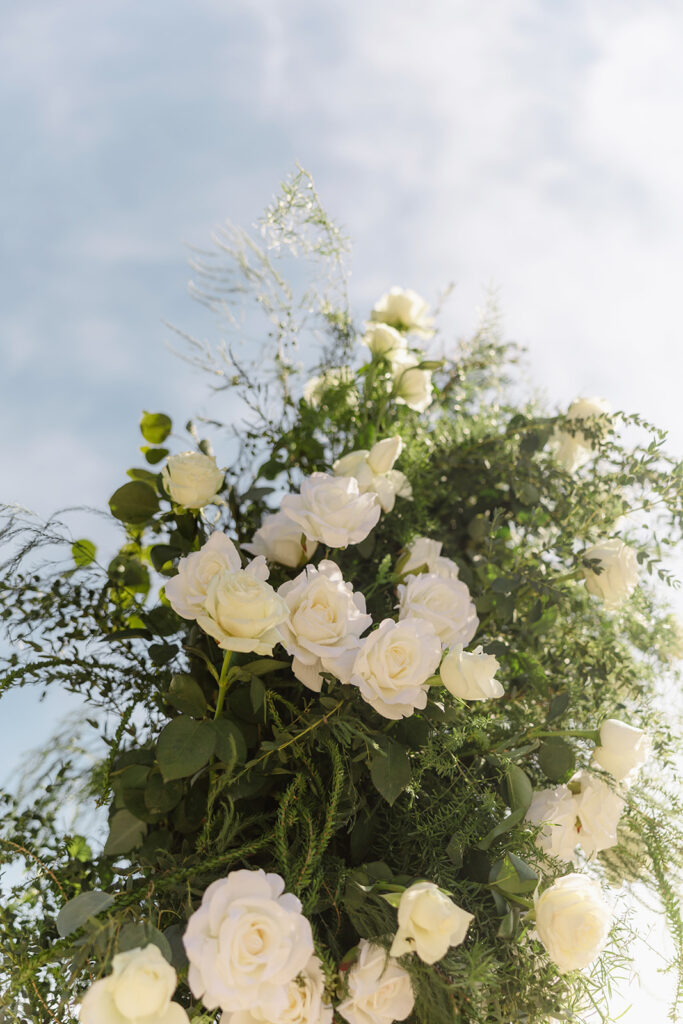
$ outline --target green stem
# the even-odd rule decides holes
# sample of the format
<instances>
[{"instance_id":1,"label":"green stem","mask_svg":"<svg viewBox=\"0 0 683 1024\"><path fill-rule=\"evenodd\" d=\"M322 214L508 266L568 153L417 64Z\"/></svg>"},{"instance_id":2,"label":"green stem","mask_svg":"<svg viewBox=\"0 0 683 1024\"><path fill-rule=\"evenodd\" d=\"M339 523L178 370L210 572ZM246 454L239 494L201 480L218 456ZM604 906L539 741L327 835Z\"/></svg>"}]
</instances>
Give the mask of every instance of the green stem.
<instances>
[{"instance_id":1,"label":"green stem","mask_svg":"<svg viewBox=\"0 0 683 1024\"><path fill-rule=\"evenodd\" d=\"M230 681L228 677L229 669L235 652L229 651L225 654L218 684L218 696L214 716L214 720L218 719L221 713Z\"/></svg>"},{"instance_id":2,"label":"green stem","mask_svg":"<svg viewBox=\"0 0 683 1024\"><path fill-rule=\"evenodd\" d=\"M599 730L595 729L565 729L567 730L543 731L533 730L528 734L529 738L548 738L565 736L569 736L592 739L596 742L600 741Z\"/></svg>"}]
</instances>

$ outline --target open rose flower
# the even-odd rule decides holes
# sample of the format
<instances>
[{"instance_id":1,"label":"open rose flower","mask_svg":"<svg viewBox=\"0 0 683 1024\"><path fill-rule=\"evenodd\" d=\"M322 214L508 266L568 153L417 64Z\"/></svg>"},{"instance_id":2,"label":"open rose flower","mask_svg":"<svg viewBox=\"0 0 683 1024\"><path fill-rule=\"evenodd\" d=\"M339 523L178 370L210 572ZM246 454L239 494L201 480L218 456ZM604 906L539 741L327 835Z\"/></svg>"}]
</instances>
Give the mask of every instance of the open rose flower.
<instances>
[{"instance_id":1,"label":"open rose flower","mask_svg":"<svg viewBox=\"0 0 683 1024\"><path fill-rule=\"evenodd\" d=\"M366 330L361 342L368 347L372 355L376 357L381 356L392 362L397 353L406 351L407 344L404 335L393 327L381 322L371 322L366 325Z\"/></svg>"},{"instance_id":2,"label":"open rose flower","mask_svg":"<svg viewBox=\"0 0 683 1024\"><path fill-rule=\"evenodd\" d=\"M602 780L586 771L580 771L570 779L572 789L580 788L575 795L576 812L579 824L579 842L588 858L603 850L609 849L617 844L617 827L625 806L625 801Z\"/></svg>"},{"instance_id":3,"label":"open rose flower","mask_svg":"<svg viewBox=\"0 0 683 1024\"><path fill-rule=\"evenodd\" d=\"M430 624L419 620L408 620L398 623L387 619L363 641L352 670L351 683L359 688L363 698L383 717L396 720L412 715L416 708L425 708L427 700L427 681L437 669L441 656L439 640Z\"/></svg>"},{"instance_id":4,"label":"open rose flower","mask_svg":"<svg viewBox=\"0 0 683 1024\"><path fill-rule=\"evenodd\" d=\"M582 874L572 873L559 879L535 900L536 932L551 959L557 966L561 974L586 967L597 957L606 944L611 923L611 912L603 898L599 884L594 880Z\"/></svg>"},{"instance_id":5,"label":"open rose flower","mask_svg":"<svg viewBox=\"0 0 683 1024\"><path fill-rule=\"evenodd\" d=\"M598 560L602 570L598 573L586 567L583 570L586 588L589 593L601 599L607 608L616 608L635 590L639 578L637 561L635 551L620 540L616 538L595 544L584 552L584 558L593 561Z\"/></svg>"},{"instance_id":6,"label":"open rose flower","mask_svg":"<svg viewBox=\"0 0 683 1024\"><path fill-rule=\"evenodd\" d=\"M574 434L564 431L558 431L555 440L555 453L558 460L569 473L573 472L587 461L594 451L594 444L582 431L578 430ZM593 428L601 425L596 417L606 416L612 409L606 400L599 398L577 398L569 407L566 414L569 419L590 420Z\"/></svg>"},{"instance_id":7,"label":"open rose flower","mask_svg":"<svg viewBox=\"0 0 683 1024\"><path fill-rule=\"evenodd\" d=\"M593 762L608 772L618 781L629 780L635 771L649 758L651 743L647 735L641 730L615 719L606 719L600 727L600 744L593 752Z\"/></svg>"},{"instance_id":8,"label":"open rose flower","mask_svg":"<svg viewBox=\"0 0 683 1024\"><path fill-rule=\"evenodd\" d=\"M281 641L281 634L278 628L287 618L288 612L284 601L268 583L251 573L247 569L236 572L222 570L212 577L209 583L204 605L196 620L198 624L204 631L215 639L221 649L229 651L253 652L262 655L271 654L275 644Z\"/></svg>"},{"instance_id":9,"label":"open rose flower","mask_svg":"<svg viewBox=\"0 0 683 1024\"><path fill-rule=\"evenodd\" d=\"M391 955L397 957L414 951L424 963L432 964L444 957L450 947L460 945L464 940L473 916L458 906L450 899L432 882L422 881L413 884L402 893L398 909L398 929L390 950Z\"/></svg>"},{"instance_id":10,"label":"open rose flower","mask_svg":"<svg viewBox=\"0 0 683 1024\"><path fill-rule=\"evenodd\" d=\"M384 512L389 512L393 509L396 496L412 498L412 490L409 482L403 473L392 468L402 449L403 443L399 435L376 443L371 450L361 449L350 453L337 460L333 465L333 471L336 476L354 477L358 482L361 493L375 493Z\"/></svg>"},{"instance_id":11,"label":"open rose flower","mask_svg":"<svg viewBox=\"0 0 683 1024\"><path fill-rule=\"evenodd\" d=\"M359 543L366 538L377 523L381 514L381 508L374 493L361 493L357 479L350 477L338 477L316 472L303 481L299 494L286 495L281 502L281 511L298 525L309 540L321 542L331 548L340 548Z\"/></svg>"},{"instance_id":12,"label":"open rose flower","mask_svg":"<svg viewBox=\"0 0 683 1024\"><path fill-rule=\"evenodd\" d=\"M431 370L418 368L420 360L410 352L398 352L392 360L393 393L398 403L407 405L411 409L418 412L424 412L433 401Z\"/></svg>"},{"instance_id":13,"label":"open rose flower","mask_svg":"<svg viewBox=\"0 0 683 1024\"><path fill-rule=\"evenodd\" d=\"M162 471L162 481L164 488L175 503L189 509L200 509L211 503L223 486L225 471L218 468L215 457L198 452L189 451L173 456L169 456Z\"/></svg>"},{"instance_id":14,"label":"open rose flower","mask_svg":"<svg viewBox=\"0 0 683 1024\"><path fill-rule=\"evenodd\" d=\"M337 1012L350 1024L391 1024L395 1021L404 1021L412 1011L414 1004L414 996L409 974L392 957L388 956L382 947L363 939L359 942L359 956L348 972L348 997L337 1006Z\"/></svg>"},{"instance_id":15,"label":"open rose flower","mask_svg":"<svg viewBox=\"0 0 683 1024\"><path fill-rule=\"evenodd\" d=\"M143 948L137 948L118 954L113 958L111 974L93 983L83 998L80 1008L80 1024L190 1024L187 1012L177 1003L171 1001L177 985L176 971L165 959L156 945L150 944Z\"/></svg>"},{"instance_id":16,"label":"open rose flower","mask_svg":"<svg viewBox=\"0 0 683 1024\"><path fill-rule=\"evenodd\" d=\"M200 550L180 559L176 576L168 580L165 586L165 593L174 610L182 617L190 620L195 619L202 613L207 596L209 584L215 575L224 570L235 573L241 570L241 560L236 546L227 536L219 531L214 531ZM269 574L264 559L260 557L253 560L245 571L257 579L266 580Z\"/></svg>"},{"instance_id":17,"label":"open rose flower","mask_svg":"<svg viewBox=\"0 0 683 1024\"><path fill-rule=\"evenodd\" d=\"M394 286L378 300L373 309L370 316L371 321L388 324L399 331L412 332L424 338L429 338L434 334L433 321L428 315L428 306L425 300L412 290Z\"/></svg>"},{"instance_id":18,"label":"open rose flower","mask_svg":"<svg viewBox=\"0 0 683 1024\"><path fill-rule=\"evenodd\" d=\"M444 684L452 695L463 700L480 701L498 698L504 695L504 690L499 681L495 679L495 674L500 665L494 655L483 654L483 649L480 645L471 653L464 651L462 644L458 644L448 652L440 667L440 675Z\"/></svg>"},{"instance_id":19,"label":"open rose flower","mask_svg":"<svg viewBox=\"0 0 683 1024\"><path fill-rule=\"evenodd\" d=\"M473 639L479 623L475 606L466 585L458 579L441 577L430 573L407 577L397 588L399 600L399 620L418 618L430 623L439 637L444 647L452 647L458 644L467 645Z\"/></svg>"},{"instance_id":20,"label":"open rose flower","mask_svg":"<svg viewBox=\"0 0 683 1024\"><path fill-rule=\"evenodd\" d=\"M320 960L314 955L300 974L286 986L286 1006L277 1015L277 1024L331 1024L334 1010L325 997L324 977ZM220 1024L272 1024L273 1016L264 1016L261 1007L254 1006L250 1009L240 1010L233 1012L225 1012L221 1015Z\"/></svg>"},{"instance_id":21,"label":"open rose flower","mask_svg":"<svg viewBox=\"0 0 683 1024\"><path fill-rule=\"evenodd\" d=\"M417 574L418 572L424 572L446 578L457 578L459 574L458 566L454 561L441 555L443 544L439 541L423 537L417 537L410 544L398 562L396 568L397 572L404 576Z\"/></svg>"},{"instance_id":22,"label":"open rose flower","mask_svg":"<svg viewBox=\"0 0 683 1024\"><path fill-rule=\"evenodd\" d=\"M313 556L317 548L317 542L306 539L300 526L280 511L265 516L260 527L254 535L251 542L242 545L243 549L257 556L263 556L269 561L293 568L299 567Z\"/></svg>"}]
</instances>

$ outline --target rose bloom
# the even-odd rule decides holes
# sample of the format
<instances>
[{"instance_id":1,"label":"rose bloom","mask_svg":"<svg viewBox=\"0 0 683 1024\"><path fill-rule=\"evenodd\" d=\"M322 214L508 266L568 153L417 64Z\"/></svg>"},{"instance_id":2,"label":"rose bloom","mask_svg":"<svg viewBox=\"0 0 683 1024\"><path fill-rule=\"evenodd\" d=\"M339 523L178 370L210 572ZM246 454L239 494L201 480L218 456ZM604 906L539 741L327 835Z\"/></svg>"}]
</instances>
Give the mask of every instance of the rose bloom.
<instances>
[{"instance_id":1,"label":"rose bloom","mask_svg":"<svg viewBox=\"0 0 683 1024\"><path fill-rule=\"evenodd\" d=\"M396 495L412 499L412 490L409 482L403 473L392 468L402 449L403 443L399 435L377 442L371 450L356 450L342 457L333 464L333 471L336 476L353 477L358 481L360 493L372 492L376 494L383 511L390 512L394 507Z\"/></svg>"},{"instance_id":2,"label":"rose bloom","mask_svg":"<svg viewBox=\"0 0 683 1024\"><path fill-rule=\"evenodd\" d=\"M461 643L448 652L441 665L440 672L442 681L452 695L464 700L479 701L502 697L504 693L503 687L494 677L499 665L495 656L483 654L483 649L480 645L471 653L465 652Z\"/></svg>"},{"instance_id":3,"label":"rose bloom","mask_svg":"<svg viewBox=\"0 0 683 1024\"><path fill-rule=\"evenodd\" d=\"M441 656L439 640L429 623L414 619L397 623L390 619L385 619L376 630L363 640L353 668L350 682L358 687L363 698L383 717L395 720L412 715L416 708L425 708L427 700L427 681L437 669Z\"/></svg>"},{"instance_id":4,"label":"rose bloom","mask_svg":"<svg viewBox=\"0 0 683 1024\"><path fill-rule=\"evenodd\" d=\"M583 850L589 857L603 850L611 848L617 844L617 827L626 802L614 792L604 781L584 771L579 771L570 781L574 786L579 785L581 790L575 795L577 816L579 820L579 841Z\"/></svg>"},{"instance_id":5,"label":"rose bloom","mask_svg":"<svg viewBox=\"0 0 683 1024\"><path fill-rule=\"evenodd\" d=\"M223 570L235 573L241 570L241 559L233 542L223 533L215 530L200 550L180 559L176 576L168 580L165 586L165 593L174 610L182 617L188 619L195 619L203 610L208 591L209 583L216 574ZM263 557L253 560L245 570L257 579L266 580L269 574Z\"/></svg>"},{"instance_id":6,"label":"rose bloom","mask_svg":"<svg viewBox=\"0 0 683 1024\"><path fill-rule=\"evenodd\" d=\"M401 575L416 574L418 570L446 578L457 578L459 573L458 565L452 560L441 555L443 545L442 542L423 537L417 537L411 543L397 564L397 570Z\"/></svg>"},{"instance_id":7,"label":"rose bloom","mask_svg":"<svg viewBox=\"0 0 683 1024\"><path fill-rule=\"evenodd\" d=\"M572 862L575 855L575 849L580 839L579 824L577 817L577 799L567 785L561 785L551 789L535 791L526 814L526 820L535 825L544 825L536 840L536 844L548 854L566 862Z\"/></svg>"},{"instance_id":8,"label":"rose bloom","mask_svg":"<svg viewBox=\"0 0 683 1024\"><path fill-rule=\"evenodd\" d=\"M380 946L361 938L358 958L348 972L348 997L336 1007L337 1011L349 1024L391 1024L395 1021L404 1021L412 1011L414 1004L414 996L409 974Z\"/></svg>"},{"instance_id":9,"label":"rose bloom","mask_svg":"<svg viewBox=\"0 0 683 1024\"><path fill-rule=\"evenodd\" d=\"M461 580L428 574L411 575L397 587L399 614L399 620L419 618L430 623L446 648L457 644L468 645L475 635L479 622L468 588Z\"/></svg>"},{"instance_id":10,"label":"rose bloom","mask_svg":"<svg viewBox=\"0 0 683 1024\"><path fill-rule=\"evenodd\" d=\"M647 735L641 730L614 719L608 719L603 722L600 728L600 744L593 752L593 762L608 772L618 781L627 780L649 758L651 743Z\"/></svg>"},{"instance_id":11,"label":"rose bloom","mask_svg":"<svg viewBox=\"0 0 683 1024\"><path fill-rule=\"evenodd\" d=\"M282 642L288 653L294 657L292 668L295 675L303 684L319 693L322 685L321 671L330 672L343 682L348 682L358 649L360 634L371 625L372 619L366 612L364 596L359 592L354 592L351 584L345 582L337 565L330 560L322 560L317 567L310 565L293 580L283 584L277 592L288 608L288 620L281 626Z\"/></svg>"},{"instance_id":12,"label":"rose bloom","mask_svg":"<svg viewBox=\"0 0 683 1024\"><path fill-rule=\"evenodd\" d=\"M176 971L165 959L156 945L150 943L144 948L137 948L118 954L112 960L112 974L93 983L83 998L80 1008L79 1024L185 1024L189 1024L189 1018L184 1008L171 1001L177 985Z\"/></svg>"},{"instance_id":13,"label":"rose bloom","mask_svg":"<svg viewBox=\"0 0 683 1024\"><path fill-rule=\"evenodd\" d=\"M281 511L265 516L260 528L256 532L250 543L242 545L243 549L256 556L263 555L267 560L293 568L312 558L317 548L317 542L307 539L298 525Z\"/></svg>"},{"instance_id":14,"label":"rose bloom","mask_svg":"<svg viewBox=\"0 0 683 1024\"><path fill-rule=\"evenodd\" d=\"M601 599L607 608L616 608L634 591L639 578L637 561L635 551L620 540L616 538L595 544L584 552L584 558L591 560L598 560L602 566L602 571L598 574L587 568L583 569L586 589L589 593Z\"/></svg>"},{"instance_id":15,"label":"rose bloom","mask_svg":"<svg viewBox=\"0 0 683 1024\"><path fill-rule=\"evenodd\" d=\"M392 360L393 392L398 404L404 404L414 411L421 412L425 411L433 401L432 385L432 374L430 370L418 368L420 360L410 352L398 352Z\"/></svg>"},{"instance_id":16,"label":"rose bloom","mask_svg":"<svg viewBox=\"0 0 683 1024\"><path fill-rule=\"evenodd\" d=\"M199 509L211 503L223 486L225 471L218 468L214 457L198 452L189 451L173 456L169 456L162 471L162 481L164 488L175 503L189 509Z\"/></svg>"},{"instance_id":17,"label":"rose bloom","mask_svg":"<svg viewBox=\"0 0 683 1024\"><path fill-rule=\"evenodd\" d=\"M573 873L559 879L535 901L536 921L536 931L550 958L557 966L561 974L586 967L598 956L606 944L611 922L611 912L603 898L599 884L585 875Z\"/></svg>"},{"instance_id":18,"label":"rose bloom","mask_svg":"<svg viewBox=\"0 0 683 1024\"><path fill-rule=\"evenodd\" d=\"M381 514L381 508L374 493L361 494L357 479L350 477L335 477L328 474L316 472L304 480L298 495L287 495L282 499L281 506L283 513L299 526L306 537L313 541L319 541L331 548L340 548L359 543L366 538L377 523Z\"/></svg>"},{"instance_id":19,"label":"rose bloom","mask_svg":"<svg viewBox=\"0 0 683 1024\"><path fill-rule=\"evenodd\" d=\"M391 955L397 957L414 951L423 962L432 964L444 957L450 947L460 945L464 940L473 916L458 906L442 892L433 882L424 881L415 883L406 889L401 896L398 909L398 929L390 950Z\"/></svg>"},{"instance_id":20,"label":"rose bloom","mask_svg":"<svg viewBox=\"0 0 683 1024\"><path fill-rule=\"evenodd\" d=\"M331 1024L333 1015L333 1007L325 1000L324 977L319 959L313 955L301 974L286 986L287 1003L284 1010L280 1012L277 1018L277 1024ZM271 1024L270 1019L263 1016L258 1007L234 1012L225 1011L220 1018L220 1024Z\"/></svg>"},{"instance_id":21,"label":"rose bloom","mask_svg":"<svg viewBox=\"0 0 683 1024\"><path fill-rule=\"evenodd\" d=\"M278 874L242 869L230 872L226 878L215 881L205 891L199 908L190 917L183 939L189 962L188 983L193 994L209 1010L220 1008L229 1012L257 1009L266 1021L279 1020L291 1002L289 985L308 964L313 954L313 940L310 924L301 912L301 902L291 893L283 893L284 881Z\"/></svg>"},{"instance_id":22,"label":"rose bloom","mask_svg":"<svg viewBox=\"0 0 683 1024\"><path fill-rule=\"evenodd\" d=\"M428 306L425 300L412 290L406 290L394 286L378 300L373 309L370 316L371 321L388 324L400 331L412 332L424 338L429 338L434 334L433 321L428 315Z\"/></svg>"},{"instance_id":23,"label":"rose bloom","mask_svg":"<svg viewBox=\"0 0 683 1024\"><path fill-rule=\"evenodd\" d=\"M571 434L565 431L558 431L556 435L556 458L568 472L573 472L589 459L594 450L593 442L581 431ZM592 420L595 427L595 417L604 416L612 410L609 404L604 398L577 398L569 407L566 414L569 419Z\"/></svg>"},{"instance_id":24,"label":"rose bloom","mask_svg":"<svg viewBox=\"0 0 683 1024\"><path fill-rule=\"evenodd\" d=\"M215 639L221 649L229 651L253 652L262 655L271 654L275 644L282 640L278 628L286 619L288 614L286 605L269 584L246 570L235 572L222 570L210 579L203 611L197 615L197 623L203 630Z\"/></svg>"},{"instance_id":25,"label":"rose bloom","mask_svg":"<svg viewBox=\"0 0 683 1024\"><path fill-rule=\"evenodd\" d=\"M319 408L326 392L337 389L344 385L351 385L355 379L353 370L347 366L332 368L325 371L321 375L310 378L304 386L303 397L305 402L313 408ZM345 391L345 398L348 405L357 407L358 401L358 394L349 387Z\"/></svg>"},{"instance_id":26,"label":"rose bloom","mask_svg":"<svg viewBox=\"0 0 683 1024\"><path fill-rule=\"evenodd\" d=\"M392 362L397 353L406 351L407 345L404 335L389 325L378 322L371 322L366 325L366 330L360 342L367 346L373 356L385 358Z\"/></svg>"}]
</instances>

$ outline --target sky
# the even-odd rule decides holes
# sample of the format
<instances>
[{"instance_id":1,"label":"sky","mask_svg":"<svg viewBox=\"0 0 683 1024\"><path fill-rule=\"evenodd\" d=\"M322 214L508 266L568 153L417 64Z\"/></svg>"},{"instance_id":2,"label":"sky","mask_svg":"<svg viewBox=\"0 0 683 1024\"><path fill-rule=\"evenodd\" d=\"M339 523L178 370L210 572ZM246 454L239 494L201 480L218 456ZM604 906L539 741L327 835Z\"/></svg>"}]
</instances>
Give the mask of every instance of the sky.
<instances>
[{"instance_id":1,"label":"sky","mask_svg":"<svg viewBox=\"0 0 683 1024\"><path fill-rule=\"evenodd\" d=\"M5 152L0 217L0 477L3 499L44 514L69 505L103 506L137 456L140 410L164 409L181 422L202 409L226 420L231 412L224 396L207 403L207 381L166 349L172 337L166 322L218 342L222 327L187 295L189 246L206 246L212 229L226 219L249 226L298 161L312 173L325 205L354 241L351 299L360 321L377 296L394 284L415 288L432 302L447 283L456 283L448 312L448 328L462 335L472 329L486 288L497 287L507 336L527 347L533 379L557 409L579 394L606 396L614 408L636 411L669 430L674 452L683 450L680 277L683 254L683 116L683 6L666 0L420 0L327 0L323 5L309 0L59 0L5 0L0 17L0 114ZM56 697L36 709L23 692L3 701L3 722L13 725L4 764L12 765L72 703ZM95 521L87 533L106 544L111 536Z\"/></svg>"}]
</instances>

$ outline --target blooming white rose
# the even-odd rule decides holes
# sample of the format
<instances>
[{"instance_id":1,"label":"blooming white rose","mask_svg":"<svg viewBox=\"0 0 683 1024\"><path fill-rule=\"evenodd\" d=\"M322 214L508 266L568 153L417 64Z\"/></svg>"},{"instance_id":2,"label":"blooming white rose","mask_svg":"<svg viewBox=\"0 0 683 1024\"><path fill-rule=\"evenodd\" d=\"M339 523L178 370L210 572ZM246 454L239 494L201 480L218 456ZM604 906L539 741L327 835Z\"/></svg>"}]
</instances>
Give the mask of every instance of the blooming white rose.
<instances>
[{"instance_id":1,"label":"blooming white rose","mask_svg":"<svg viewBox=\"0 0 683 1024\"><path fill-rule=\"evenodd\" d=\"M350 477L338 477L316 472L304 480L298 495L286 495L281 502L281 511L300 527L308 539L324 543L331 548L340 548L363 541L378 522L381 512L381 508L374 493L361 493L357 479Z\"/></svg>"},{"instance_id":2,"label":"blooming white rose","mask_svg":"<svg viewBox=\"0 0 683 1024\"><path fill-rule=\"evenodd\" d=\"M611 912L603 898L599 884L594 880L582 874L573 873L559 879L535 901L536 921L536 931L548 954L557 966L561 974L586 967L596 958L606 944L611 922Z\"/></svg>"},{"instance_id":3,"label":"blooming white rose","mask_svg":"<svg viewBox=\"0 0 683 1024\"><path fill-rule=\"evenodd\" d=\"M305 402L313 408L319 408L325 392L343 385L349 385L353 383L355 375L353 369L347 366L332 368L325 371L321 375L310 378L304 386L303 397ZM345 397L348 404L355 407L358 403L358 395L349 388L346 392Z\"/></svg>"},{"instance_id":4,"label":"blooming white rose","mask_svg":"<svg viewBox=\"0 0 683 1024\"><path fill-rule=\"evenodd\" d=\"M348 682L358 649L360 634L371 625L372 619L366 612L365 600L361 592L354 592L351 584L344 582L340 569L333 561L322 560L317 568L309 564L294 580L285 583L277 590L288 608L288 620L281 626L282 642L288 653L294 657L292 668L297 678L315 692L320 692L322 684L321 671L330 672L343 682Z\"/></svg>"},{"instance_id":5,"label":"blooming white rose","mask_svg":"<svg viewBox=\"0 0 683 1024\"><path fill-rule=\"evenodd\" d=\"M373 356L383 356L391 362L397 353L406 351L407 344L404 336L393 327L381 322L371 322L366 325L366 330L361 342L368 347Z\"/></svg>"},{"instance_id":6,"label":"blooming white rose","mask_svg":"<svg viewBox=\"0 0 683 1024\"><path fill-rule=\"evenodd\" d=\"M648 736L641 730L614 719L606 719L600 727L600 744L594 751L592 760L619 781L628 779L636 769L647 761L651 748L651 742Z\"/></svg>"},{"instance_id":7,"label":"blooming white rose","mask_svg":"<svg viewBox=\"0 0 683 1024\"><path fill-rule=\"evenodd\" d=\"M505 693L499 681L494 678L499 665L495 656L483 654L483 649L480 645L471 653L464 651L462 644L458 644L449 651L441 664L440 675L444 684L452 695L464 700L477 701L499 698Z\"/></svg>"},{"instance_id":8,"label":"blooming white rose","mask_svg":"<svg viewBox=\"0 0 683 1024\"><path fill-rule=\"evenodd\" d=\"M397 564L397 571L402 575L415 574L417 570L423 570L431 574L447 578L457 578L459 573L458 565L452 560L441 555L442 542L423 537L417 537L411 543Z\"/></svg>"},{"instance_id":9,"label":"blooming white rose","mask_svg":"<svg viewBox=\"0 0 683 1024\"><path fill-rule=\"evenodd\" d=\"M635 551L620 540L616 538L594 544L584 552L584 558L591 560L599 560L603 570L598 574L587 568L583 569L587 592L601 599L607 608L614 608L621 604L634 590L638 582L638 569Z\"/></svg>"},{"instance_id":10,"label":"blooming white rose","mask_svg":"<svg viewBox=\"0 0 683 1024\"><path fill-rule=\"evenodd\" d=\"M260 528L256 532L250 543L242 545L243 549L255 555L261 555L270 561L294 568L311 559L317 548L317 543L306 538L297 524L280 511L265 516Z\"/></svg>"},{"instance_id":11,"label":"blooming white rose","mask_svg":"<svg viewBox=\"0 0 683 1024\"><path fill-rule=\"evenodd\" d=\"M416 708L425 708L427 700L427 680L437 669L441 655L439 640L430 624L415 618L398 623L386 618L376 630L363 640L354 664L350 682L359 687L362 697L383 717L396 720L411 715Z\"/></svg>"},{"instance_id":12,"label":"blooming white rose","mask_svg":"<svg viewBox=\"0 0 683 1024\"><path fill-rule=\"evenodd\" d=\"M198 452L189 451L173 456L169 456L162 471L162 481L164 488L175 503L189 509L199 509L209 504L223 486L225 471L218 468L215 457Z\"/></svg>"},{"instance_id":13,"label":"blooming white rose","mask_svg":"<svg viewBox=\"0 0 683 1024\"><path fill-rule=\"evenodd\" d=\"M398 909L398 929L390 950L392 956L398 957L407 953L415 952L424 963L432 964L444 957L450 947L460 945L464 940L473 916L458 906L441 891L433 882L424 881L415 883L406 889L401 896Z\"/></svg>"},{"instance_id":14,"label":"blooming white rose","mask_svg":"<svg viewBox=\"0 0 683 1024\"><path fill-rule=\"evenodd\" d=\"M526 814L526 820L536 825L544 825L536 840L537 845L548 854L566 862L573 862L576 846L580 839L579 824L577 816L577 799L567 785L561 785L551 789L535 791Z\"/></svg>"},{"instance_id":15,"label":"blooming white rose","mask_svg":"<svg viewBox=\"0 0 683 1024\"><path fill-rule=\"evenodd\" d=\"M144 948L137 948L118 954L113 958L111 974L95 982L86 993L81 1003L79 1017L81 1024L183 1024L188 1024L189 1018L184 1008L171 1000L177 985L176 971L165 959L156 945L149 944Z\"/></svg>"},{"instance_id":16,"label":"blooming white rose","mask_svg":"<svg viewBox=\"0 0 683 1024\"><path fill-rule=\"evenodd\" d=\"M182 617L188 619L196 619L203 609L211 579L222 570L237 572L241 570L241 561L236 546L225 534L215 530L200 550L180 559L176 576L168 580L165 586L165 593L174 610ZM245 571L256 578L264 580L268 578L268 570L263 557L253 560Z\"/></svg>"},{"instance_id":17,"label":"blooming white rose","mask_svg":"<svg viewBox=\"0 0 683 1024\"><path fill-rule=\"evenodd\" d=\"M428 315L428 306L425 300L412 290L405 290L398 287L392 287L390 291L381 296L375 305L370 316L371 321L388 324L398 330L415 333L424 338L429 338L434 334L433 321Z\"/></svg>"},{"instance_id":18,"label":"blooming white rose","mask_svg":"<svg viewBox=\"0 0 683 1024\"><path fill-rule=\"evenodd\" d=\"M617 827L626 802L620 797L602 780L584 771L575 774L570 781L573 787L580 786L580 791L575 794L576 812L579 822L579 843L588 857L618 844Z\"/></svg>"},{"instance_id":19,"label":"blooming white rose","mask_svg":"<svg viewBox=\"0 0 683 1024\"><path fill-rule=\"evenodd\" d=\"M412 498L412 490L409 482L403 473L392 468L402 449L403 443L399 435L383 440L375 444L371 450L356 450L342 457L333 464L333 471L336 476L356 478L361 493L371 492L376 494L384 512L392 511L396 496Z\"/></svg>"},{"instance_id":20,"label":"blooming white rose","mask_svg":"<svg viewBox=\"0 0 683 1024\"><path fill-rule=\"evenodd\" d=\"M555 438L556 446L556 457L568 472L573 472L587 461L594 450L593 442L581 431L571 434L565 431L558 431ZM577 419L586 420L605 415L611 411L611 407L607 401L601 398L577 398L569 407L566 414L569 419Z\"/></svg>"},{"instance_id":21,"label":"blooming white rose","mask_svg":"<svg viewBox=\"0 0 683 1024\"><path fill-rule=\"evenodd\" d=\"M479 621L467 586L460 579L446 578L428 573L408 576L405 581L397 587L400 620L419 618L431 624L445 647L451 647L457 644L467 645L474 638Z\"/></svg>"},{"instance_id":22,"label":"blooming white rose","mask_svg":"<svg viewBox=\"0 0 683 1024\"><path fill-rule=\"evenodd\" d=\"M314 955L302 972L286 986L287 1001L284 1010L277 1015L277 1024L332 1024L333 1008L325 999L324 977L320 960ZM219 1024L273 1024L272 1019L264 1016L260 1007L256 1006L248 1009L222 1013Z\"/></svg>"},{"instance_id":23,"label":"blooming white rose","mask_svg":"<svg viewBox=\"0 0 683 1024\"><path fill-rule=\"evenodd\" d=\"M271 654L274 646L282 639L278 628L287 618L287 608L283 600L269 584L247 570L236 571L222 570L215 574L209 582L204 606L196 619L199 626L216 640L221 650L251 652L263 655Z\"/></svg>"},{"instance_id":24,"label":"blooming white rose","mask_svg":"<svg viewBox=\"0 0 683 1024\"><path fill-rule=\"evenodd\" d=\"M284 881L278 874L242 869L230 872L226 878L215 881L204 892L200 906L189 918L183 941L189 962L188 983L193 994L209 1010L219 1008L229 1011L258 1009L267 1020L276 1020L286 1009L291 997L287 987L307 965L313 954L313 940L310 924L301 912L301 902L291 893L283 893Z\"/></svg>"},{"instance_id":25,"label":"blooming white rose","mask_svg":"<svg viewBox=\"0 0 683 1024\"><path fill-rule=\"evenodd\" d=\"M425 411L433 401L432 388L432 370L417 368L420 361L414 354L406 352L398 352L392 360L393 392L399 404L405 404L414 411L421 412Z\"/></svg>"},{"instance_id":26,"label":"blooming white rose","mask_svg":"<svg viewBox=\"0 0 683 1024\"><path fill-rule=\"evenodd\" d=\"M382 947L363 939L359 942L359 955L348 974L348 998L337 1006L337 1012L350 1024L391 1024L395 1021L403 1021L411 1012L414 1005L414 996L409 974L392 957L388 956Z\"/></svg>"}]
</instances>

